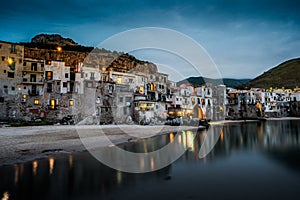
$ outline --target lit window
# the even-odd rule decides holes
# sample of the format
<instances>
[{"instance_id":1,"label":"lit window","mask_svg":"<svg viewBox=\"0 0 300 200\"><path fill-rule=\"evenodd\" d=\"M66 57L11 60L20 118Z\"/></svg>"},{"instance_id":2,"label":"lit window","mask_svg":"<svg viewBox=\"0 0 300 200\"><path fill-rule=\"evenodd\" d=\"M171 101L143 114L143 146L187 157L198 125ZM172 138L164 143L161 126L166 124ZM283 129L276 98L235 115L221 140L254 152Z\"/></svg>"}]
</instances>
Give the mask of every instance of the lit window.
<instances>
[{"instance_id":1,"label":"lit window","mask_svg":"<svg viewBox=\"0 0 300 200\"><path fill-rule=\"evenodd\" d=\"M37 99L34 100L34 105L38 105L39 104L39 100Z\"/></svg>"},{"instance_id":2,"label":"lit window","mask_svg":"<svg viewBox=\"0 0 300 200\"><path fill-rule=\"evenodd\" d=\"M53 78L53 72L51 71L46 71L46 80L52 80Z\"/></svg>"},{"instance_id":3,"label":"lit window","mask_svg":"<svg viewBox=\"0 0 300 200\"><path fill-rule=\"evenodd\" d=\"M51 99L50 102L50 109L55 109L56 105L56 100L55 99Z\"/></svg>"},{"instance_id":4,"label":"lit window","mask_svg":"<svg viewBox=\"0 0 300 200\"><path fill-rule=\"evenodd\" d=\"M74 105L74 101L73 100L69 100L69 106L73 106Z\"/></svg>"}]
</instances>

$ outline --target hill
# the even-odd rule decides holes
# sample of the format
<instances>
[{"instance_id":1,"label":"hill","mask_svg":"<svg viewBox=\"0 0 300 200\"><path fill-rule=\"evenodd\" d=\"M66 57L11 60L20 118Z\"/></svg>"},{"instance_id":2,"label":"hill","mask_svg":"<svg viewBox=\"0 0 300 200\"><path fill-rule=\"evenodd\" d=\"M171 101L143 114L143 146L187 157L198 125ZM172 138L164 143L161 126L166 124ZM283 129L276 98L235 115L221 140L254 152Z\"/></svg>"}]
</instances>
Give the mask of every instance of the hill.
<instances>
[{"instance_id":1,"label":"hill","mask_svg":"<svg viewBox=\"0 0 300 200\"><path fill-rule=\"evenodd\" d=\"M248 83L245 85L248 87L269 88L272 87L282 88L283 87L292 89L296 87L296 86L300 86L300 58L295 58L297 59L292 59L282 63L275 67L265 72L261 75L252 80Z\"/></svg>"},{"instance_id":2,"label":"hill","mask_svg":"<svg viewBox=\"0 0 300 200\"><path fill-rule=\"evenodd\" d=\"M26 47L27 48L34 48L52 50L56 50L58 46L64 47L62 48L67 51L72 51L88 53L92 51L95 47L89 47L80 45L69 38L65 38L58 34L38 34L31 39L31 42L21 42L20 45L22 45Z\"/></svg>"},{"instance_id":3,"label":"hill","mask_svg":"<svg viewBox=\"0 0 300 200\"><path fill-rule=\"evenodd\" d=\"M222 84L226 85L228 87L233 87L235 88L240 86L241 85L246 83L252 79L233 79L229 78L219 79L212 79L203 77L199 76L201 77L190 77L181 81L177 82L177 85L179 85L183 83L190 83L194 85L195 86L202 85L206 83L211 83L215 85Z\"/></svg>"}]
</instances>

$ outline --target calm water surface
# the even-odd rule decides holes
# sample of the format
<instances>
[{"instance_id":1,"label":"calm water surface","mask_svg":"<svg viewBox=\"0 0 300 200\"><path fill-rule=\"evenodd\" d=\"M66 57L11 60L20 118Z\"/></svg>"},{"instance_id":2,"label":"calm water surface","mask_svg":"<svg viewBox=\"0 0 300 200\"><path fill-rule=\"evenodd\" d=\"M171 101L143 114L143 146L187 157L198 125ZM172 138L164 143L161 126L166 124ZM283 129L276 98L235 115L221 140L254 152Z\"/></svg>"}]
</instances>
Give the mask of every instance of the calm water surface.
<instances>
[{"instance_id":1,"label":"calm water surface","mask_svg":"<svg viewBox=\"0 0 300 200\"><path fill-rule=\"evenodd\" d=\"M122 148L136 152L142 152L155 150L176 139L188 149L184 155L174 163L158 171L142 174L123 173L110 168L100 163L87 152L67 155L59 155L44 159L7 166L0 166L0 198L5 199L135 199L272 199L290 199L300 198L300 121L292 120L290 121L270 121L259 123L236 123L210 127L215 132L220 132L221 134L213 150L203 159L199 159L198 152L203 140L204 132L195 133L188 131L177 133L171 133L166 135L130 143L122 146Z\"/></svg>"}]
</instances>

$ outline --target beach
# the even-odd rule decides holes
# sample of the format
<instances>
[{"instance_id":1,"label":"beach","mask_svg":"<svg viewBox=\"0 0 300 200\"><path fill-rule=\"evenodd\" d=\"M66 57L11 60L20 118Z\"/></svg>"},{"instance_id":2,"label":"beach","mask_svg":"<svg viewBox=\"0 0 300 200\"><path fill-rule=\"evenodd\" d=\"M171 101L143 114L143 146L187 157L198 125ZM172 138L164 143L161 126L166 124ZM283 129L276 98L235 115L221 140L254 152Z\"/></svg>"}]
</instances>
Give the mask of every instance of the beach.
<instances>
[{"instance_id":1,"label":"beach","mask_svg":"<svg viewBox=\"0 0 300 200\"><path fill-rule=\"evenodd\" d=\"M51 126L39 126L17 127L6 127L0 129L0 165L4 165L22 162L47 157L56 154L78 152L87 150L81 141L93 137L97 137L97 141L101 147L104 144L100 142L105 140L103 132L113 144L119 144L127 142L134 142L140 138L145 138L177 131L182 130L196 130L200 127L182 126L148 126L126 125L105 125L101 126L97 125L83 125L80 126L56 125Z\"/></svg>"},{"instance_id":2,"label":"beach","mask_svg":"<svg viewBox=\"0 0 300 200\"><path fill-rule=\"evenodd\" d=\"M127 142L134 142L141 138L147 138L167 133L188 130L196 130L200 127L187 126L151 126L129 125L79 125L81 126L73 125L55 125L51 126L37 126L15 127L6 127L0 128L0 165L4 165L22 162L47 157L56 154L69 153L85 151L86 149L82 142L83 140L97 138L95 141L99 142L99 146L107 145L109 144L104 142L108 138L114 144L119 144ZM254 122L258 120L223 120L225 121L211 122L211 126L231 123ZM292 118L269 118L266 120L300 120L300 118ZM204 126L199 128L204 130Z\"/></svg>"}]
</instances>

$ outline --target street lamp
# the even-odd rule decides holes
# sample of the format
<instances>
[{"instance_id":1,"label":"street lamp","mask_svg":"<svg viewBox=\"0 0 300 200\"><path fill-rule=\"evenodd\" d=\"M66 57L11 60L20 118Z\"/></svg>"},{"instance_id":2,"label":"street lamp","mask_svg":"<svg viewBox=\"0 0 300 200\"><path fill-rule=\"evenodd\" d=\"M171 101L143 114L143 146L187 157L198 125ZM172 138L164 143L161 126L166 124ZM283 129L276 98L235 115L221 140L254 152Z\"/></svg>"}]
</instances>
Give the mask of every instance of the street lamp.
<instances>
[{"instance_id":1,"label":"street lamp","mask_svg":"<svg viewBox=\"0 0 300 200\"><path fill-rule=\"evenodd\" d=\"M62 47L58 46L57 49L58 52L61 52L62 51Z\"/></svg>"}]
</instances>

